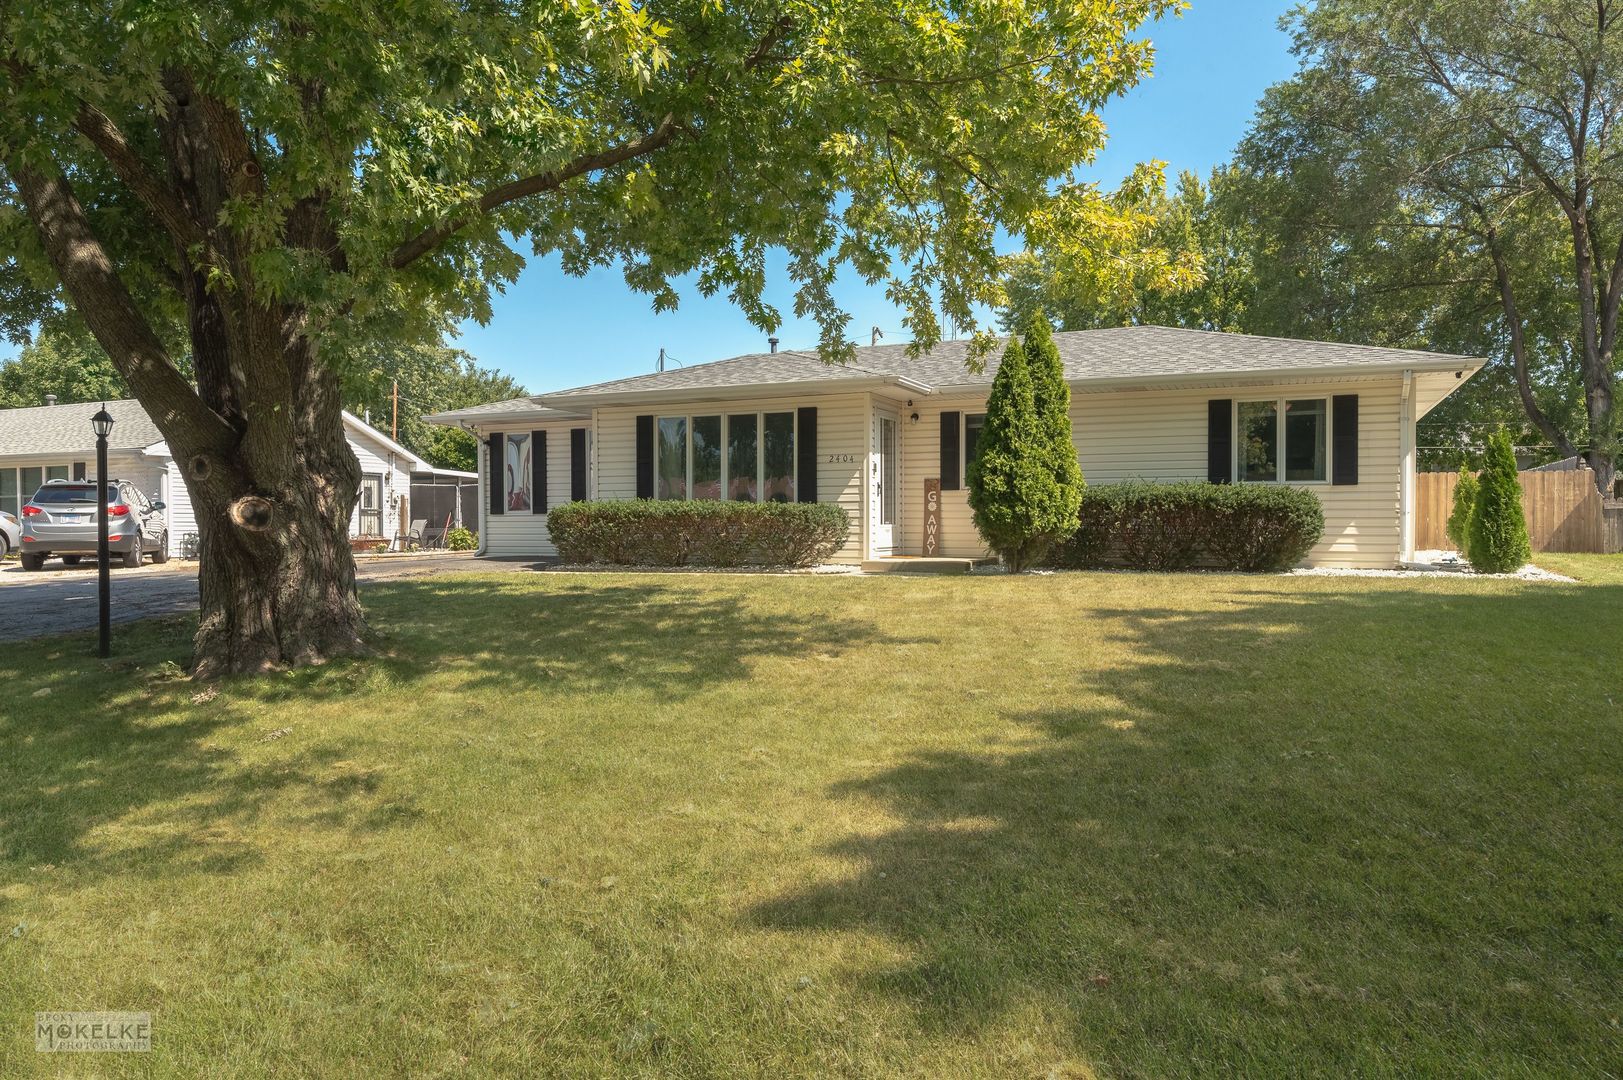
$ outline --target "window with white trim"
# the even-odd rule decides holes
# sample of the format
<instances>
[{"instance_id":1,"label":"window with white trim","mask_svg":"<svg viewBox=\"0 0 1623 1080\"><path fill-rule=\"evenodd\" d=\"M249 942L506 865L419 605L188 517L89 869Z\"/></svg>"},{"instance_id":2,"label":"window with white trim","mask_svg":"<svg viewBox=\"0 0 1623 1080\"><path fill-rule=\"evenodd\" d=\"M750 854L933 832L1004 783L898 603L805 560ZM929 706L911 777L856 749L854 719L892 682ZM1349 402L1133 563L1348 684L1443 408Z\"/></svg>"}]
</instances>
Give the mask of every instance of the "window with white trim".
<instances>
[{"instance_id":1,"label":"window with white trim","mask_svg":"<svg viewBox=\"0 0 1623 1080\"><path fill-rule=\"evenodd\" d=\"M963 454L962 468L959 475L967 480L969 463L973 460L985 423L986 413L963 413L963 434L960 441Z\"/></svg>"},{"instance_id":2,"label":"window with white trim","mask_svg":"<svg viewBox=\"0 0 1623 1080\"><path fill-rule=\"evenodd\" d=\"M1262 400L1240 400L1235 403L1236 461L1235 476L1240 482L1261 483L1323 483L1329 479L1329 411L1327 398L1275 398Z\"/></svg>"},{"instance_id":3,"label":"window with white trim","mask_svg":"<svg viewBox=\"0 0 1623 1080\"><path fill-rule=\"evenodd\" d=\"M727 499L733 501L794 502L796 495L796 458L797 416L791 411L656 417L656 457L655 494L658 499Z\"/></svg>"}]
</instances>

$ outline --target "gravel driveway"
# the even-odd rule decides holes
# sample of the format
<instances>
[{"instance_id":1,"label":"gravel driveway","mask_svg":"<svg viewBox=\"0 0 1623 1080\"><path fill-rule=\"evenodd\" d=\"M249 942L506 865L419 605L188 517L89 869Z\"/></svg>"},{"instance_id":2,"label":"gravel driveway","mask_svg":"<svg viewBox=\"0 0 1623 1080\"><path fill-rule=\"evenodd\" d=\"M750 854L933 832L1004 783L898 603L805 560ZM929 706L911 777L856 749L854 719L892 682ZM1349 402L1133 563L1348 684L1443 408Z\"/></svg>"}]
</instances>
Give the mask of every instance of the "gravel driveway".
<instances>
[{"instance_id":1,"label":"gravel driveway","mask_svg":"<svg viewBox=\"0 0 1623 1080\"><path fill-rule=\"evenodd\" d=\"M27 573L12 559L0 566L0 642L94 629L97 616L97 575L93 561L69 568L52 559L43 572ZM197 565L193 562L172 561L162 566L147 564L138 569L113 568L111 576L111 613L116 624L154 616L194 611L197 606ZM535 564L529 561L475 560L470 552L414 556L359 557L356 564L363 591L367 582L441 574L448 572L524 570Z\"/></svg>"}]
</instances>

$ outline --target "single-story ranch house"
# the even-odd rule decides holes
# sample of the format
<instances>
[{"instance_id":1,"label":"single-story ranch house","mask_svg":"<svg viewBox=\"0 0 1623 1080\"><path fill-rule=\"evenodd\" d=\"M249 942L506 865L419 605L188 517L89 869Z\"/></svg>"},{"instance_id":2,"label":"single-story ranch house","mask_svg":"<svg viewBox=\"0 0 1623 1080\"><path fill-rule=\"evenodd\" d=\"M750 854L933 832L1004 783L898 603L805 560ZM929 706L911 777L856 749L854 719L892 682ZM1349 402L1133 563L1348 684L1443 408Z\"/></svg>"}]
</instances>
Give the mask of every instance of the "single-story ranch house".
<instances>
[{"instance_id":1,"label":"single-story ranch house","mask_svg":"<svg viewBox=\"0 0 1623 1080\"><path fill-rule=\"evenodd\" d=\"M104 405L97 402L0 409L0 509L15 515L44 481L94 478L96 454L90 419ZM155 424L136 400L115 400L104 403L114 422L107 453L110 474L133 483L152 500L164 502L170 556L189 555L186 538L197 533L196 519L179 468ZM431 464L351 414L344 413L346 437L359 462L363 477L359 500L350 520L350 536L394 537L400 530L400 508L415 482L430 478L441 483L470 475L436 470Z\"/></svg>"},{"instance_id":2,"label":"single-story ranch house","mask_svg":"<svg viewBox=\"0 0 1623 1080\"><path fill-rule=\"evenodd\" d=\"M827 501L841 504L850 515L852 537L836 558L844 563L923 555L970 557L986 554L971 520L964 483L999 354L994 351L981 374L966 368L966 342L951 342L912 358L903 344L860 348L849 365L828 365L813 351L772 351L437 414L427 420L470 430L481 437L481 553L494 556L552 556L546 510L560 500L658 498ZM1324 507L1327 531L1308 561L1318 566L1387 568L1414 557L1415 423L1483 365L1480 359L1415 351L1145 326L1057 333L1055 339L1073 395L1071 417L1078 458L1090 485L1132 479L1291 484L1314 490ZM939 504L929 507L936 531L926 530L927 499L939 484Z\"/></svg>"}]
</instances>

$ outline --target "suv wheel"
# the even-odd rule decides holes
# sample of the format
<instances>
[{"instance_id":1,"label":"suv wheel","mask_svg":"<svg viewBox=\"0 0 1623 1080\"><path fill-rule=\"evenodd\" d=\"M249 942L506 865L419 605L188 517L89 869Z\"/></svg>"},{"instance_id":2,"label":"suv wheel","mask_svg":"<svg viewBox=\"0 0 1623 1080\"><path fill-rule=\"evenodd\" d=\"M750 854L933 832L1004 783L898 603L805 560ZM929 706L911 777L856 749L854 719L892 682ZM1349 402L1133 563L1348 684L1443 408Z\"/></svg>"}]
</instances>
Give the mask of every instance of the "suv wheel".
<instances>
[{"instance_id":1,"label":"suv wheel","mask_svg":"<svg viewBox=\"0 0 1623 1080\"><path fill-rule=\"evenodd\" d=\"M123 566L127 568L139 568L142 563L142 548L139 536L136 536L129 550L123 553L122 560Z\"/></svg>"},{"instance_id":2,"label":"suv wheel","mask_svg":"<svg viewBox=\"0 0 1623 1080\"><path fill-rule=\"evenodd\" d=\"M168 537L166 532L160 535L158 544L152 554L152 562L155 564L162 564L167 562L169 556L168 551Z\"/></svg>"},{"instance_id":3,"label":"suv wheel","mask_svg":"<svg viewBox=\"0 0 1623 1080\"><path fill-rule=\"evenodd\" d=\"M38 571L42 570L46 557L44 553L25 553L20 556L21 565L25 571Z\"/></svg>"}]
</instances>

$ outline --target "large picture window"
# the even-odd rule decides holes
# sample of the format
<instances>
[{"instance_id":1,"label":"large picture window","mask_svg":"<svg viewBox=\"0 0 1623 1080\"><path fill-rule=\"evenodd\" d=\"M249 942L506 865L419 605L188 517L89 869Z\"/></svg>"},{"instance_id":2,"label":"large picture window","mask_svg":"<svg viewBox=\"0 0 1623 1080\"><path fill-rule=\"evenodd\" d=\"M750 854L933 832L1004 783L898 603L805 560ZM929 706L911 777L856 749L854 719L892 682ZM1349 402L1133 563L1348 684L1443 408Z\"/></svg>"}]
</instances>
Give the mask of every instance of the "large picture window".
<instances>
[{"instance_id":1,"label":"large picture window","mask_svg":"<svg viewBox=\"0 0 1623 1080\"><path fill-rule=\"evenodd\" d=\"M1241 401L1236 404L1237 460L1236 476L1243 482L1325 482L1328 476L1329 415L1326 398L1309 399L1276 399L1260 401Z\"/></svg>"},{"instance_id":2,"label":"large picture window","mask_svg":"<svg viewBox=\"0 0 1623 1080\"><path fill-rule=\"evenodd\" d=\"M767 412L656 418L657 460L656 497L662 499L727 499L735 501L793 502L796 495L796 416L794 412Z\"/></svg>"}]
</instances>

